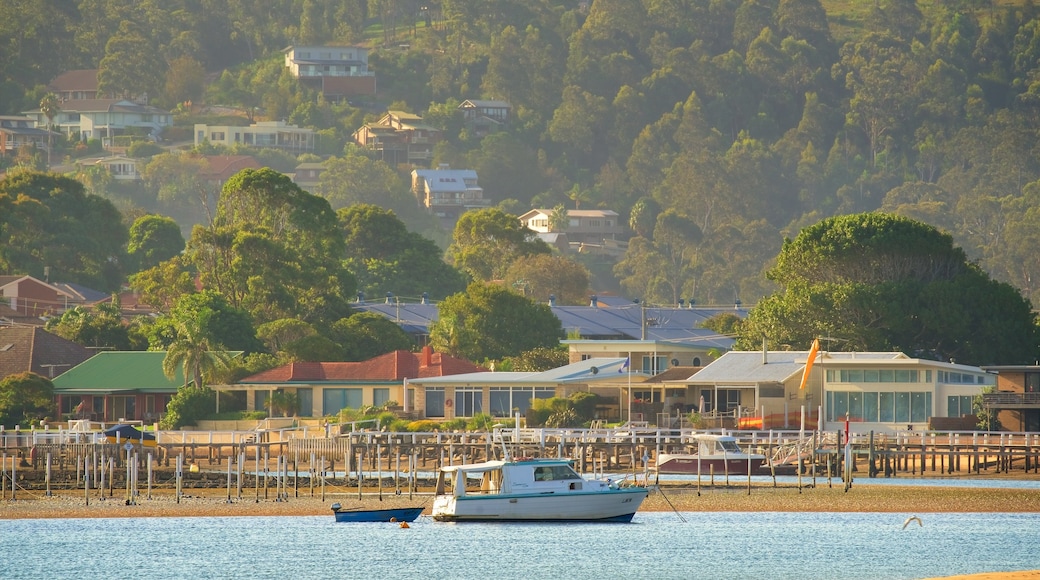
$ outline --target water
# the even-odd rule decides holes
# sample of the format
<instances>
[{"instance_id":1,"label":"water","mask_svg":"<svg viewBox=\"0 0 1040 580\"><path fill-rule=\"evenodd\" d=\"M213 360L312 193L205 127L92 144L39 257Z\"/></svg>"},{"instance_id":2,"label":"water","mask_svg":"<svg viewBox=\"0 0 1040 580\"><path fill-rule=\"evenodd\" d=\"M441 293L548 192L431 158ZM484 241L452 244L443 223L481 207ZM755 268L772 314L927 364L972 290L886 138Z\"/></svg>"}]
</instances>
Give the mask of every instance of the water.
<instances>
[{"instance_id":1,"label":"water","mask_svg":"<svg viewBox=\"0 0 1040 580\"><path fill-rule=\"evenodd\" d=\"M452 524L436 522L424 516L403 530L396 524L337 524L332 517L139 518L0 521L0 579L81 578L363 578L441 578L578 579L631 578L845 580L913 579L979 572L1040 569L1040 554L1034 549L1040 514L969 514L921 513L922 527L913 522L903 530L904 513L693 513L639 512L631 524Z\"/></svg>"}]
</instances>

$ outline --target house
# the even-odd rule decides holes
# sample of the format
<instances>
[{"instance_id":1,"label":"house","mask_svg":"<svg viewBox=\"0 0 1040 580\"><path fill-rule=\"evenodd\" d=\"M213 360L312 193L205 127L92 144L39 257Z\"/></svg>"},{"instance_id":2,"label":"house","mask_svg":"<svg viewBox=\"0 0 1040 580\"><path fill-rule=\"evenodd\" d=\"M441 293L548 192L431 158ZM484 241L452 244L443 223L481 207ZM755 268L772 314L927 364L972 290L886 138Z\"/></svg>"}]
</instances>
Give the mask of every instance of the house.
<instances>
[{"instance_id":1,"label":"house","mask_svg":"<svg viewBox=\"0 0 1040 580\"><path fill-rule=\"evenodd\" d=\"M996 376L978 367L909 357L900 352L821 352L814 356L812 365L807 365L810 353L805 351L730 351L687 379L674 382L673 386L687 385L687 399L703 413L732 414L748 419L741 423L751 428L797 428L802 407L814 424L822 417L819 427L826 431L842 430L847 416L850 422L850 430L859 433L892 433L910 430L926 430L935 418L959 417L970 412L973 398L995 384ZM808 368L809 374L805 388L801 388L802 378Z\"/></svg>"},{"instance_id":2,"label":"house","mask_svg":"<svg viewBox=\"0 0 1040 580\"><path fill-rule=\"evenodd\" d=\"M998 421L1003 429L1011 431L1040 431L1040 365L996 365L981 367L987 371L996 374L996 392L982 394L982 406L995 412ZM964 409L958 409L963 413L971 412Z\"/></svg>"},{"instance_id":3,"label":"house","mask_svg":"<svg viewBox=\"0 0 1040 580\"><path fill-rule=\"evenodd\" d=\"M410 381L414 379L483 371L482 367L468 361L440 353L427 346L419 353L400 350L384 354L362 362L298 362L261 372L228 385L210 386L221 391L245 391L248 410L266 409L269 397L276 391L289 391L296 394L300 414L307 417L336 415L342 408L356 409L367 405L380 406L393 401L400 402L405 413L415 414L414 390L409 387Z\"/></svg>"},{"instance_id":4,"label":"house","mask_svg":"<svg viewBox=\"0 0 1040 580\"><path fill-rule=\"evenodd\" d=\"M258 169L263 166L253 157L248 155L207 155L202 157L206 161L207 167L200 175L218 194L224 184L234 175L245 169Z\"/></svg>"},{"instance_id":5,"label":"house","mask_svg":"<svg viewBox=\"0 0 1040 580\"><path fill-rule=\"evenodd\" d=\"M600 244L606 239L612 240L625 232L617 213L611 210L566 210L566 224L552 224L553 209L533 209L520 216L521 223L530 230L541 233L565 232L572 247L585 243Z\"/></svg>"},{"instance_id":6,"label":"house","mask_svg":"<svg viewBox=\"0 0 1040 580\"><path fill-rule=\"evenodd\" d=\"M508 102L496 100L465 100L457 108L462 112L464 125L471 134L479 138L498 131L508 125L511 115L511 106Z\"/></svg>"},{"instance_id":7,"label":"house","mask_svg":"<svg viewBox=\"0 0 1040 580\"><path fill-rule=\"evenodd\" d=\"M62 103L74 100L94 100L105 96L98 92L98 69L78 69L64 72L51 80L47 87L48 91L55 94Z\"/></svg>"},{"instance_id":8,"label":"house","mask_svg":"<svg viewBox=\"0 0 1040 580\"><path fill-rule=\"evenodd\" d=\"M468 210L489 207L491 201L483 198L483 189L479 186L477 173L473 170L450 169L446 164L441 164L438 169L418 169L412 171L412 190L422 205L441 219L445 226L453 226L460 215Z\"/></svg>"},{"instance_id":9,"label":"house","mask_svg":"<svg viewBox=\"0 0 1040 580\"><path fill-rule=\"evenodd\" d=\"M260 148L274 148L296 153L314 151L316 143L316 134L312 129L302 128L280 121L263 121L247 126L212 126L198 123L194 125L194 144L197 146L207 142L214 145L227 146L239 144Z\"/></svg>"},{"instance_id":10,"label":"house","mask_svg":"<svg viewBox=\"0 0 1040 580\"><path fill-rule=\"evenodd\" d=\"M632 391L633 385L644 381L645 377L628 373L624 358L591 358L544 372L479 372L431 378L419 378L408 382L415 390L416 411L423 417L452 419L458 417L471 417L478 413L485 413L495 417L510 417L517 413L525 414L535 399L547 399L555 397L567 397L576 392L591 392L601 397L597 410L598 418L615 420L627 418L626 393Z\"/></svg>"},{"instance_id":11,"label":"house","mask_svg":"<svg viewBox=\"0 0 1040 580\"><path fill-rule=\"evenodd\" d=\"M305 190L309 191L313 191L320 182L320 176L325 170L325 164L318 162L300 163L296 168L292 178L293 182Z\"/></svg>"},{"instance_id":12,"label":"house","mask_svg":"<svg viewBox=\"0 0 1040 580\"><path fill-rule=\"evenodd\" d=\"M42 326L46 318L64 312L75 298L74 295L51 284L26 275L0 275L0 322L16 323Z\"/></svg>"},{"instance_id":13,"label":"house","mask_svg":"<svg viewBox=\"0 0 1040 580\"><path fill-rule=\"evenodd\" d=\"M34 147L45 151L49 145L49 138L58 134L46 129L38 127L35 118L24 116L0 116L0 155L10 155L23 147Z\"/></svg>"},{"instance_id":14,"label":"house","mask_svg":"<svg viewBox=\"0 0 1040 580\"><path fill-rule=\"evenodd\" d=\"M442 139L443 132L439 129L425 124L421 116L400 111L391 110L376 122L365 124L352 134L354 142L360 146L377 152L382 160L392 165L428 166L433 156L433 146Z\"/></svg>"},{"instance_id":15,"label":"house","mask_svg":"<svg viewBox=\"0 0 1040 580\"><path fill-rule=\"evenodd\" d=\"M61 109L52 122L63 133L83 140L94 139L110 139L115 136L136 132L150 135L157 139L163 129L172 125L172 114L168 111L122 99L82 99L65 101L61 105ZM45 126L51 123L39 108L22 113L35 119L37 125Z\"/></svg>"},{"instance_id":16,"label":"house","mask_svg":"<svg viewBox=\"0 0 1040 580\"><path fill-rule=\"evenodd\" d=\"M135 421L154 422L161 418L170 400L185 383L182 371L179 367L173 379L166 377L162 369L166 351L102 351L53 379L55 396L60 415L64 418L82 418L94 421L113 422Z\"/></svg>"},{"instance_id":17,"label":"house","mask_svg":"<svg viewBox=\"0 0 1040 580\"><path fill-rule=\"evenodd\" d=\"M84 158L76 161L76 165L82 168L92 166L105 168L116 182L138 182L143 179L142 174L143 165L147 163L147 160L137 159L119 155L99 158Z\"/></svg>"},{"instance_id":18,"label":"house","mask_svg":"<svg viewBox=\"0 0 1040 580\"><path fill-rule=\"evenodd\" d=\"M78 344L46 331L39 327L18 325L20 326L0 326L0 379L12 375L27 372L32 372L51 380L93 356L94 352Z\"/></svg>"},{"instance_id":19,"label":"house","mask_svg":"<svg viewBox=\"0 0 1040 580\"><path fill-rule=\"evenodd\" d=\"M368 49L360 46L291 46L284 49L285 65L299 82L322 92L325 97L331 100L339 100L358 95L372 96L376 94L376 74L368 69Z\"/></svg>"}]
</instances>

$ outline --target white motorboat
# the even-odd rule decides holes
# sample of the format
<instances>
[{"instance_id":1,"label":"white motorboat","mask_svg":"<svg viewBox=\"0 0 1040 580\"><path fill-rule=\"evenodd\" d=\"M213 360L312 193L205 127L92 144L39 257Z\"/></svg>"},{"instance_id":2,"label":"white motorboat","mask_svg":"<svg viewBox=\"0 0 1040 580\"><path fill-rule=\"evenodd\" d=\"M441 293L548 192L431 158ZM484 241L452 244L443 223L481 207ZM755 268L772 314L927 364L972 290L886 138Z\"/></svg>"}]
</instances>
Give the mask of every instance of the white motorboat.
<instances>
[{"instance_id":1,"label":"white motorboat","mask_svg":"<svg viewBox=\"0 0 1040 580\"><path fill-rule=\"evenodd\" d=\"M694 436L697 446L697 453L687 454L671 454L663 453L657 458L656 471L663 474L701 474L732 475L754 473L765 461L764 455L745 452L741 450L735 437L726 435L703 433Z\"/></svg>"},{"instance_id":2,"label":"white motorboat","mask_svg":"<svg viewBox=\"0 0 1040 580\"><path fill-rule=\"evenodd\" d=\"M439 473L432 511L433 519L441 521L494 521L629 522L648 494L647 487L621 485L610 480L585 479L575 471L569 459L517 459L442 467Z\"/></svg>"}]
</instances>

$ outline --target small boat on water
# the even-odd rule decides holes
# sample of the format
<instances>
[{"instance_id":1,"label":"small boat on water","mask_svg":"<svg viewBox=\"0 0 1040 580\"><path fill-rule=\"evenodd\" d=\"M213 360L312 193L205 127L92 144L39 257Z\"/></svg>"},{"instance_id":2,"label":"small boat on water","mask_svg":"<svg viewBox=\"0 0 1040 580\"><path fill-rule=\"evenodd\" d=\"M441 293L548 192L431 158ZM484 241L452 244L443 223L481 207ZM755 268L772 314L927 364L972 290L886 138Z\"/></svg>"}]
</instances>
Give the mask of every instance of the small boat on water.
<instances>
[{"instance_id":1,"label":"small boat on water","mask_svg":"<svg viewBox=\"0 0 1040 580\"><path fill-rule=\"evenodd\" d=\"M443 467L439 471L432 513L434 519L440 521L547 521L570 522L629 522L648 494L648 488L637 486L622 486L610 480L593 480L584 478L573 469L571 461L566 459L530 459L522 458Z\"/></svg>"},{"instance_id":2,"label":"small boat on water","mask_svg":"<svg viewBox=\"0 0 1040 580\"><path fill-rule=\"evenodd\" d=\"M697 453L687 454L660 454L656 464L656 472L663 474L689 474L746 475L759 469L765 460L765 455L748 453L740 449L734 436L704 433L693 436L697 444Z\"/></svg>"},{"instance_id":3,"label":"small boat on water","mask_svg":"<svg viewBox=\"0 0 1040 580\"><path fill-rule=\"evenodd\" d=\"M343 508L339 503L335 503L331 506L336 522L413 522L421 513L424 507L411 507L371 510L356 508Z\"/></svg>"}]
</instances>

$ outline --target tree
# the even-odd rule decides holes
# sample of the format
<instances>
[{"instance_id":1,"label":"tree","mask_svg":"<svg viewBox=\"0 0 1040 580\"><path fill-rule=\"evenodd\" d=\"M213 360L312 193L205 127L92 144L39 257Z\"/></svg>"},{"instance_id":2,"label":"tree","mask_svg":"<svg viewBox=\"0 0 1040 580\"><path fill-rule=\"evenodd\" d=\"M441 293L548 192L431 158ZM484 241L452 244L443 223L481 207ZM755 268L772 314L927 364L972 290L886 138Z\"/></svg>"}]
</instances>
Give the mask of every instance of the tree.
<instances>
[{"instance_id":1,"label":"tree","mask_svg":"<svg viewBox=\"0 0 1040 580\"><path fill-rule=\"evenodd\" d=\"M98 90L125 98L137 95L157 96L161 92L166 66L152 42L132 22L124 20L120 24L118 32L108 40L105 46L105 56L100 62L98 68Z\"/></svg>"},{"instance_id":2,"label":"tree","mask_svg":"<svg viewBox=\"0 0 1040 580\"><path fill-rule=\"evenodd\" d=\"M424 293L437 300L465 289L466 280L462 272L443 261L441 251L432 240L407 230L404 223L392 211L373 205L358 204L339 210L338 215L345 239L346 255L345 267L358 279L358 289L370 296L378 296L390 291L397 296L419 297Z\"/></svg>"},{"instance_id":3,"label":"tree","mask_svg":"<svg viewBox=\"0 0 1040 580\"><path fill-rule=\"evenodd\" d=\"M163 373L170 379L175 378L177 369L182 369L185 382L184 387L189 387L189 380L195 389L203 389L205 385L204 380L217 370L227 366L227 355L223 353L223 348L213 342L201 323L194 319L179 319L174 322L177 336L168 348L162 364Z\"/></svg>"},{"instance_id":4,"label":"tree","mask_svg":"<svg viewBox=\"0 0 1040 580\"><path fill-rule=\"evenodd\" d=\"M10 429L20 425L26 427L36 424L39 420L56 417L57 411L54 401L53 384L46 378L31 372L25 372L10 375L0 380L0 425Z\"/></svg>"},{"instance_id":5,"label":"tree","mask_svg":"<svg viewBox=\"0 0 1040 580\"><path fill-rule=\"evenodd\" d=\"M415 345L413 339L395 322L381 315L370 312L359 312L333 323L330 333L331 339L342 347L346 361L363 361L396 350L411 350Z\"/></svg>"},{"instance_id":6,"label":"tree","mask_svg":"<svg viewBox=\"0 0 1040 580\"><path fill-rule=\"evenodd\" d=\"M70 178L54 174L27 171L10 173L0 181L0 271L25 273L43 279L45 268L50 271L50 279L82 284L105 291L118 291L123 280L122 270L128 234L117 208L106 199L85 193L81 183Z\"/></svg>"},{"instance_id":7,"label":"tree","mask_svg":"<svg viewBox=\"0 0 1040 580\"><path fill-rule=\"evenodd\" d=\"M263 350L263 345L257 337L252 321L248 313L229 304L225 297L211 289L184 295L179 298L168 314L158 318L151 329L150 347L155 350L172 349L175 342L185 340L197 344L205 343L205 347L217 350L240 350L249 353ZM184 337L185 332L189 332L190 336Z\"/></svg>"},{"instance_id":8,"label":"tree","mask_svg":"<svg viewBox=\"0 0 1040 580\"><path fill-rule=\"evenodd\" d=\"M48 120L48 124L47 129L48 133L47 162L48 171L51 166L52 138L53 132L52 130L54 118L61 112L60 102L56 94L49 91L41 100L39 104L40 110Z\"/></svg>"},{"instance_id":9,"label":"tree","mask_svg":"<svg viewBox=\"0 0 1040 580\"><path fill-rule=\"evenodd\" d=\"M164 98L167 104L172 106L182 103L199 101L204 94L205 80L205 69L200 62L189 56L182 56L172 60L166 73L164 88Z\"/></svg>"},{"instance_id":10,"label":"tree","mask_svg":"<svg viewBox=\"0 0 1040 580\"><path fill-rule=\"evenodd\" d=\"M67 310L59 317L49 319L44 327L50 332L89 348L105 348L123 351L132 349L128 327L122 322L122 313L117 299L111 303L101 303L89 310L77 306Z\"/></svg>"},{"instance_id":11,"label":"tree","mask_svg":"<svg viewBox=\"0 0 1040 580\"><path fill-rule=\"evenodd\" d=\"M501 286L474 282L462 293L448 297L438 305L438 320L430 325L430 338L432 346L439 351L477 361L488 359L496 360L540 347L556 347L563 335L562 325L546 304L536 303Z\"/></svg>"},{"instance_id":12,"label":"tree","mask_svg":"<svg viewBox=\"0 0 1040 580\"><path fill-rule=\"evenodd\" d=\"M505 272L504 280L511 285L515 285L518 281L522 281L523 295L532 297L535 301L545 301L554 295L558 303L571 305L586 303L588 294L590 273L584 266L570 258L557 254L536 254L536 255L518 257Z\"/></svg>"},{"instance_id":13,"label":"tree","mask_svg":"<svg viewBox=\"0 0 1040 580\"><path fill-rule=\"evenodd\" d=\"M356 282L342 262L346 251L336 215L326 200L302 190L284 174L266 168L240 171L224 185L212 227L194 229L185 257L198 270L201 284L222 294L231 306L247 310L258 323L285 318L297 318L312 323L324 323L341 318L349 311L348 300L355 293Z\"/></svg>"},{"instance_id":14,"label":"tree","mask_svg":"<svg viewBox=\"0 0 1040 580\"><path fill-rule=\"evenodd\" d=\"M500 278L510 263L517 258L523 256L551 252L549 246L536 237L535 233L521 224L518 217L493 208L465 212L456 224L453 235L453 241L447 252L456 266L469 274L476 280L486 281Z\"/></svg>"},{"instance_id":15,"label":"tree","mask_svg":"<svg viewBox=\"0 0 1040 580\"><path fill-rule=\"evenodd\" d=\"M370 204L393 210L400 214L415 206L414 198L408 193L406 185L398 174L391 167L381 160L374 160L360 153L355 153L342 158L333 158L325 161L325 169L320 175L318 185L313 192L326 198L333 209L345 208L357 204Z\"/></svg>"},{"instance_id":16,"label":"tree","mask_svg":"<svg viewBox=\"0 0 1040 580\"><path fill-rule=\"evenodd\" d=\"M147 304L162 313L169 312L180 298L196 291L194 277L188 267L183 263L182 256L178 255L151 268L132 275L129 279L129 284L139 295L139 299L142 303Z\"/></svg>"},{"instance_id":17,"label":"tree","mask_svg":"<svg viewBox=\"0 0 1040 580\"><path fill-rule=\"evenodd\" d=\"M828 218L803 230L794 240L786 240L775 265L768 274L782 289L759 303L739 330L738 348L759 348L763 335L772 345L787 344L805 348L815 338L825 336L841 339L833 348L841 350L902 351L910 355L969 364L1025 364L1035 360L1037 349L1036 327L1030 305L1013 287L990 279L953 244L950 236L920 222L890 214L870 213Z\"/></svg>"},{"instance_id":18,"label":"tree","mask_svg":"<svg viewBox=\"0 0 1040 580\"><path fill-rule=\"evenodd\" d=\"M178 225L170 218L153 214L149 214L136 219L130 229L130 237L128 245L128 257L135 263L136 269L140 270L155 267L160 263L180 254L184 250L185 242Z\"/></svg>"}]
</instances>

